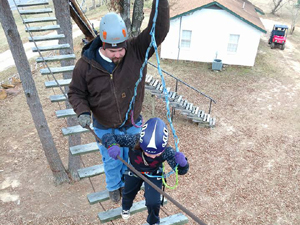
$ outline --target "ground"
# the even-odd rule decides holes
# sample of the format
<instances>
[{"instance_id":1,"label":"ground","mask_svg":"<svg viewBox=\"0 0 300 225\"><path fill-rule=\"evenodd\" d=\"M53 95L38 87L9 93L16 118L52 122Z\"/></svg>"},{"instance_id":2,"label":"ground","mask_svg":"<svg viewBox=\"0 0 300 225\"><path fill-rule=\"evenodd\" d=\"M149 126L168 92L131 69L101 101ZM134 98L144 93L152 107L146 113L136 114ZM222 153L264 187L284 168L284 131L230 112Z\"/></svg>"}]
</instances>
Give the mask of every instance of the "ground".
<instances>
[{"instance_id":1,"label":"ground","mask_svg":"<svg viewBox=\"0 0 300 225\"><path fill-rule=\"evenodd\" d=\"M255 66L250 68L227 66L223 72L212 72L208 64L189 62L174 62L167 60L162 61L162 68L214 98L217 103L212 106L212 114L217 120L215 128L200 128L176 112L173 124L180 141L180 150L186 154L190 164L190 170L188 174L179 178L179 188L170 190L166 192L207 224L271 224L275 225L300 224L300 158L299 154L300 132L300 78L299 73L300 63L299 26L295 34L289 37L285 51L270 49L267 43L269 32L262 37ZM14 95L0 101L1 146L0 171L0 223L5 225L16 224L100 224L97 213L117 206L107 202L90 206L86 197L91 192L104 190L104 175L95 177L71 184L64 184L60 186L54 186L51 173L30 115L24 94ZM67 139L61 135L61 128L66 126L66 120L55 119L55 112L60 106L49 102L48 97L52 91L43 88L43 80L38 73L34 73L34 77L48 122L63 162L67 165L68 156ZM208 110L208 103L193 92L180 85L178 93L183 93L192 102ZM91 166L101 162L100 153L82 156L83 166ZM284 18L276 17L266 14L262 19L268 32L276 21L286 22ZM181 211L169 202L161 211L162 218ZM147 93L143 113L146 118L151 116L152 108L152 97ZM155 116L165 117L164 103L159 98L155 102ZM144 224L146 212L133 215L128 224ZM84 134L82 143L88 143L93 139L90 134ZM108 224L124 224L121 219ZM172 82L167 78L168 86L174 87ZM189 217L189 224L197 224ZM150 69L151 74L156 70ZM22 90L20 84L17 89Z\"/></svg>"}]
</instances>

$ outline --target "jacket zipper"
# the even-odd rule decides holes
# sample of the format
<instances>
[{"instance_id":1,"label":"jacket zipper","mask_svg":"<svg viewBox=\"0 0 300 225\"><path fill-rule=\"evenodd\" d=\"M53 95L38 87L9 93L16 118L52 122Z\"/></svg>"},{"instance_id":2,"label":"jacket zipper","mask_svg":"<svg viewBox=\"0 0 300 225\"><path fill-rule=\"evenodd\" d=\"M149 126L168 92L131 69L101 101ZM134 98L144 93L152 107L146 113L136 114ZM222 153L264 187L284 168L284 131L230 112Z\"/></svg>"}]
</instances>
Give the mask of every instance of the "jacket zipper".
<instances>
[{"instance_id":1,"label":"jacket zipper","mask_svg":"<svg viewBox=\"0 0 300 225\"><path fill-rule=\"evenodd\" d=\"M120 109L119 103L118 102L116 93L113 81L113 74L117 67L117 65L110 75L111 80L111 84L113 88L113 93L115 97L116 105L117 103L117 108L119 116L120 121L122 124L122 119Z\"/></svg>"}]
</instances>

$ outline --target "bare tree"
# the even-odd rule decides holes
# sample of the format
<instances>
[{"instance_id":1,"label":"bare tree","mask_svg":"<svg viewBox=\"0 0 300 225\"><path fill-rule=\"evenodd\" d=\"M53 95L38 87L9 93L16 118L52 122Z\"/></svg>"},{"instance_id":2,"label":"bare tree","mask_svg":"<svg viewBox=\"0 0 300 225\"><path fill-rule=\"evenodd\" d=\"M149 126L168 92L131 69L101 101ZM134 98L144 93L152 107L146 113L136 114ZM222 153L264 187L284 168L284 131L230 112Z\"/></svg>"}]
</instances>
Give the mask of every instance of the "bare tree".
<instances>
[{"instance_id":1,"label":"bare tree","mask_svg":"<svg viewBox=\"0 0 300 225\"><path fill-rule=\"evenodd\" d=\"M59 40L59 44L66 44L66 43L70 44L70 49L64 49L60 50L60 55L70 54L74 54L73 45L72 28L71 17L66 15L70 15L70 7L68 3L70 1L62 0L53 0L55 10L55 14L57 19L58 24L60 25L60 29L58 31L59 34L64 34L65 38ZM79 178L77 171L80 167L80 156L73 156L69 151L68 171L72 180L76 181L80 179ZM75 135L69 135L69 147L81 144L81 138L79 133ZM78 125L77 119L74 117L68 117L67 122L68 127ZM75 60L61 60L61 66L70 66L75 64ZM63 74L63 79L72 79L72 72L67 72ZM66 101L66 109L73 108L68 101ZM65 86L65 93L67 93L69 88Z\"/></svg>"},{"instance_id":2,"label":"bare tree","mask_svg":"<svg viewBox=\"0 0 300 225\"><path fill-rule=\"evenodd\" d=\"M300 8L300 0L296 0L296 2L292 0L291 2L290 0L290 4L292 7L291 13L292 15L292 21L290 30L290 34L293 34L294 30L295 30L297 21L299 16Z\"/></svg>"},{"instance_id":3,"label":"bare tree","mask_svg":"<svg viewBox=\"0 0 300 225\"><path fill-rule=\"evenodd\" d=\"M271 12L274 16L276 12L281 8L282 8L283 4L284 6L284 1L282 0L272 0L273 2L274 7L273 7Z\"/></svg>"},{"instance_id":4,"label":"bare tree","mask_svg":"<svg viewBox=\"0 0 300 225\"><path fill-rule=\"evenodd\" d=\"M67 173L65 169L58 153L51 133L47 123L37 91L34 80L33 80L30 68L20 36L11 10L9 5L8 0L0 0L0 21L5 34L17 68L22 84L27 103L29 107L33 120L41 142L45 155L49 164L54 177L55 184L59 184L70 181Z\"/></svg>"}]
</instances>

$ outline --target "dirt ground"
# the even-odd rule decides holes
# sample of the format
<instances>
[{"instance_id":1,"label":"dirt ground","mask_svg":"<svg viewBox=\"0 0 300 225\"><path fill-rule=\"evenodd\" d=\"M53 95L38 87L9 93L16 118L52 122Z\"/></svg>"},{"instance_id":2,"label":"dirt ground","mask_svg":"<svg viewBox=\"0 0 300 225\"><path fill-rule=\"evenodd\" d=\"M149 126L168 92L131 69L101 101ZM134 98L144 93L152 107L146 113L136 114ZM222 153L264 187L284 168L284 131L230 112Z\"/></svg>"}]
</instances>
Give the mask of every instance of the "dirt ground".
<instances>
[{"instance_id":1,"label":"dirt ground","mask_svg":"<svg viewBox=\"0 0 300 225\"><path fill-rule=\"evenodd\" d=\"M218 118L214 129L201 128L178 114L175 115L173 124L180 141L180 150L186 154L190 164L190 170L188 174L179 178L179 188L166 192L208 224L295 225L300 223L300 146L300 59L299 26L293 36L289 36L285 51L277 49L271 50L267 44L269 32L275 21L286 22L284 18L267 15L261 16L268 33L262 37L255 66L251 68L247 68L230 66L220 73L210 71L208 64L185 62L162 61L163 69L175 75L214 98L218 104L213 104L212 115ZM22 92L16 96L12 96L0 101L1 148L0 167L0 224L8 225L23 224L100 224L96 214L102 211L119 206L106 202L89 206L87 194L105 189L104 175L82 180L73 184L65 184L57 187L53 185L52 175L45 157L24 96ZM43 84L45 80L36 72L34 77L48 122L62 159L66 166L68 158L67 138L62 136L61 128L66 126L66 120L55 119L55 111L63 107L49 102L48 97L53 90L46 90ZM84 166L91 166L102 162L99 153L81 156ZM181 211L170 202L162 208L161 218ZM127 224L137 225L145 223L146 212L133 215ZM198 96L180 86L179 93L185 93L189 100L199 105L203 103ZM144 117L150 117L152 112L151 97L147 94L143 111ZM164 103L157 99L155 116L165 117ZM84 134L82 143L90 143L93 139L90 134ZM124 224L121 219L107 224ZM188 224L195 224L190 217ZM17 89L22 90L20 84ZM141 193L138 199L142 198Z\"/></svg>"}]
</instances>

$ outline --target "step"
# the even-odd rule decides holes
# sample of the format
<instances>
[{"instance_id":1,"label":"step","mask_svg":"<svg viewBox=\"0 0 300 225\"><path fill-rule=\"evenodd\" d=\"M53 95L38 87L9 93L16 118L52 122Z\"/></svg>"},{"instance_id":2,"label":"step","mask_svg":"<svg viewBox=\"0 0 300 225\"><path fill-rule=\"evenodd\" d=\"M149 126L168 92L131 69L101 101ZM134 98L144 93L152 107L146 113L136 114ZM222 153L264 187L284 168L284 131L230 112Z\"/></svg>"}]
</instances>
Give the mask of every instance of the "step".
<instances>
[{"instance_id":1,"label":"step","mask_svg":"<svg viewBox=\"0 0 300 225\"><path fill-rule=\"evenodd\" d=\"M45 26L29 27L25 27L25 31L28 32L38 32L47 31L56 30L60 29L60 25L47 25L49 26Z\"/></svg>"},{"instance_id":2,"label":"step","mask_svg":"<svg viewBox=\"0 0 300 225\"><path fill-rule=\"evenodd\" d=\"M67 60L76 59L76 58L75 54L68 54L66 55L61 55L46 57L38 57L36 60L37 63L46 62L52 62L56 61Z\"/></svg>"},{"instance_id":3,"label":"step","mask_svg":"<svg viewBox=\"0 0 300 225\"><path fill-rule=\"evenodd\" d=\"M52 71L53 74L68 72L74 71L73 70L75 66L66 66L64 67L56 67L50 68L50 71L48 68L42 69L40 71L41 75L50 75Z\"/></svg>"},{"instance_id":4,"label":"step","mask_svg":"<svg viewBox=\"0 0 300 225\"><path fill-rule=\"evenodd\" d=\"M63 118L72 116L76 116L76 114L73 109L65 109L63 110L59 110L54 113L56 113L56 117L59 118Z\"/></svg>"},{"instance_id":5,"label":"step","mask_svg":"<svg viewBox=\"0 0 300 225\"><path fill-rule=\"evenodd\" d=\"M66 99L67 99L65 95L53 95L51 96L50 97L50 101L53 102L59 102L66 101Z\"/></svg>"},{"instance_id":6,"label":"step","mask_svg":"<svg viewBox=\"0 0 300 225\"><path fill-rule=\"evenodd\" d=\"M160 225L178 225L187 224L188 222L188 218L184 215L182 213L178 213L178 214L173 215L163 218L160 219ZM144 223L146 224L142 224L144 225L148 225L148 223Z\"/></svg>"},{"instance_id":7,"label":"step","mask_svg":"<svg viewBox=\"0 0 300 225\"><path fill-rule=\"evenodd\" d=\"M47 1L35 1L37 2L24 3L20 3L15 6L19 7L27 7L36 6L47 5L50 3Z\"/></svg>"},{"instance_id":8,"label":"step","mask_svg":"<svg viewBox=\"0 0 300 225\"><path fill-rule=\"evenodd\" d=\"M50 81L46 81L45 83L45 87L48 88L52 88L62 86L69 86L69 85L71 81L71 79L65 79L63 80L57 80L57 82L54 80Z\"/></svg>"},{"instance_id":9,"label":"step","mask_svg":"<svg viewBox=\"0 0 300 225\"><path fill-rule=\"evenodd\" d=\"M105 223L116 219L121 218L121 214L122 208L120 207L118 208L117 208L109 210L102 212L99 213L98 216L100 220L101 223ZM132 215L139 212L143 211L147 209L145 205L145 200L141 200L143 201L133 203L133 204L130 210L131 215ZM168 203L167 202L166 198L164 198L164 204Z\"/></svg>"},{"instance_id":10,"label":"step","mask_svg":"<svg viewBox=\"0 0 300 225\"><path fill-rule=\"evenodd\" d=\"M52 22L58 20L54 17L41 17L37 18L30 18L22 20L25 21L22 23L27 24L32 23L47 22Z\"/></svg>"},{"instance_id":11,"label":"step","mask_svg":"<svg viewBox=\"0 0 300 225\"><path fill-rule=\"evenodd\" d=\"M60 45L45 46L37 47L33 47L32 50L34 52L38 52L38 50L41 51L50 51L54 50L69 49L70 47L70 45L68 44L58 44Z\"/></svg>"},{"instance_id":12,"label":"step","mask_svg":"<svg viewBox=\"0 0 300 225\"><path fill-rule=\"evenodd\" d=\"M51 13L53 12L51 8L46 8L44 9L25 10L19 10L20 15L29 15L38 14Z\"/></svg>"},{"instance_id":13,"label":"step","mask_svg":"<svg viewBox=\"0 0 300 225\"><path fill-rule=\"evenodd\" d=\"M91 143L82 145L80 145L70 147L70 151L72 155L81 155L94 152L98 152L99 150L98 146L96 142Z\"/></svg>"},{"instance_id":14,"label":"step","mask_svg":"<svg viewBox=\"0 0 300 225\"><path fill-rule=\"evenodd\" d=\"M56 40L65 38L65 35L63 34L58 34L56 35L49 35L37 36L29 37L29 42L47 41L52 40Z\"/></svg>"},{"instance_id":15,"label":"step","mask_svg":"<svg viewBox=\"0 0 300 225\"><path fill-rule=\"evenodd\" d=\"M84 133L91 132L88 129L84 128L83 128L79 125L74 126L65 128L62 128L62 132L64 136L67 136L75 134Z\"/></svg>"},{"instance_id":16,"label":"step","mask_svg":"<svg viewBox=\"0 0 300 225\"><path fill-rule=\"evenodd\" d=\"M80 178L81 179L95 176L99 175L104 174L104 168L103 164L99 164L101 165L97 165L89 167L78 169L77 171Z\"/></svg>"},{"instance_id":17,"label":"step","mask_svg":"<svg viewBox=\"0 0 300 225\"><path fill-rule=\"evenodd\" d=\"M101 202L103 202L109 200L109 191L107 190L102 191L93 193L87 195L88 200L90 204L95 204ZM144 190L144 183L141 188L142 189Z\"/></svg>"}]
</instances>

